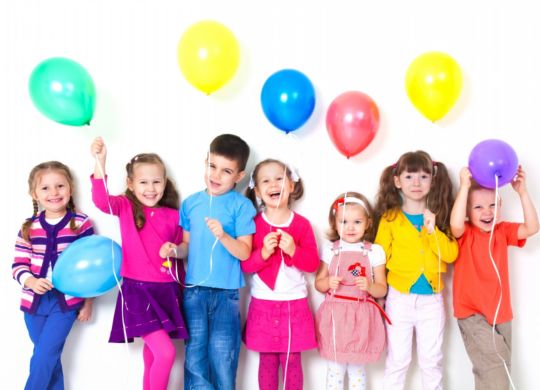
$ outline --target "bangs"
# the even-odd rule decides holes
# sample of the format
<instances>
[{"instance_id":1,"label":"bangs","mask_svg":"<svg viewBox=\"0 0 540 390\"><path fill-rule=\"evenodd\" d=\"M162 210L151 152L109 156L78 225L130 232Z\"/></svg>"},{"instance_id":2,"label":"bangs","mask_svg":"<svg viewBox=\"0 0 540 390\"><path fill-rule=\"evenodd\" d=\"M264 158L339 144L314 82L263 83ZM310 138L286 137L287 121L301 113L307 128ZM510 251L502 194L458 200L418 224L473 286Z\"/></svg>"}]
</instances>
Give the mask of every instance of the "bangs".
<instances>
[{"instance_id":1,"label":"bangs","mask_svg":"<svg viewBox=\"0 0 540 390\"><path fill-rule=\"evenodd\" d=\"M419 151L417 152L410 152L404 155L400 160L396 169L396 175L400 174L404 171L414 173L422 171L431 174L433 173L433 163L429 157L425 152Z\"/></svg>"}]
</instances>

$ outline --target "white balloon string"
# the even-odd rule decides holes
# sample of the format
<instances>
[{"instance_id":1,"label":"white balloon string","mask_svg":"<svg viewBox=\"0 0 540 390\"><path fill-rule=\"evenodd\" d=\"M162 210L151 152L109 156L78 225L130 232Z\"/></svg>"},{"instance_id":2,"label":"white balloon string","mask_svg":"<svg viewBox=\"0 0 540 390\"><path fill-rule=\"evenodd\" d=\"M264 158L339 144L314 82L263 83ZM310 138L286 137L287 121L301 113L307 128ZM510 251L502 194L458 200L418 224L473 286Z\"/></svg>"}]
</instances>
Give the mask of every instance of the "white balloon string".
<instances>
[{"instance_id":1,"label":"white balloon string","mask_svg":"<svg viewBox=\"0 0 540 390\"><path fill-rule=\"evenodd\" d=\"M493 257L492 250L492 243L494 231L496 225L498 212L499 186L498 177L495 173L495 206L493 219L488 246L489 254L491 262L496 274L499 285L500 292L499 297L494 316L492 327L492 341L494 349L498 357L502 361L512 389L516 390L515 389L506 361L498 351L496 345L495 335L496 329L496 325L500 307L502 303L503 294L502 287L503 289L500 273L496 263Z\"/></svg>"},{"instance_id":2,"label":"white balloon string","mask_svg":"<svg viewBox=\"0 0 540 390\"><path fill-rule=\"evenodd\" d=\"M341 221L339 221L340 225L339 230L339 238L338 257L336 267L334 272L334 276L337 277L338 275L340 264L342 251L343 241L342 237L343 235L345 218L346 208L346 204L344 201L343 206L343 211ZM336 326L334 318L334 313L333 309L334 305L330 305L331 310L332 332L334 363L338 366L337 357L336 334ZM338 215L339 205L336 204L334 217L335 216L336 219ZM348 194L346 191L343 199L347 198ZM333 291L334 295L337 290L337 286ZM332 256L333 261L334 256Z\"/></svg>"},{"instance_id":3,"label":"white balloon string","mask_svg":"<svg viewBox=\"0 0 540 390\"><path fill-rule=\"evenodd\" d=\"M116 272L116 268L115 264L116 260L114 253L114 243L111 238L111 248L112 268L112 272L117 286L119 291L121 303L121 315L125 349L128 356L126 360L128 366L127 373L131 372L131 369L129 355L129 346L126 327L124 309L125 305L125 301L123 292L119 277ZM107 198L107 202L109 210L109 214L113 216L112 206L109 197L110 195L108 187L105 176L104 168L96 155L95 154L96 165L100 172L101 178L105 191ZM129 376L125 379L128 381Z\"/></svg>"},{"instance_id":4,"label":"white balloon string","mask_svg":"<svg viewBox=\"0 0 540 390\"><path fill-rule=\"evenodd\" d=\"M288 344L287 351L286 360L283 378L283 389L287 389L286 385L287 381L288 367L290 354L291 344L291 314L290 301L287 301L288 305Z\"/></svg>"}]
</instances>

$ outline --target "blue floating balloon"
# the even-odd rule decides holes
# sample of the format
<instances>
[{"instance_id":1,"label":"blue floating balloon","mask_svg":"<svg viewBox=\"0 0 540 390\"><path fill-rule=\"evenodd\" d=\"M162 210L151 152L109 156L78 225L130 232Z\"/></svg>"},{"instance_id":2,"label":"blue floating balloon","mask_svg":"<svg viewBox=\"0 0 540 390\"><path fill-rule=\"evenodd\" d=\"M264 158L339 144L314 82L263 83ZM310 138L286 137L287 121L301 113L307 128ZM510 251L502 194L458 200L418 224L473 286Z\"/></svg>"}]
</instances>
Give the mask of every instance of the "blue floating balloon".
<instances>
[{"instance_id":1,"label":"blue floating balloon","mask_svg":"<svg viewBox=\"0 0 540 390\"><path fill-rule=\"evenodd\" d=\"M469 169L474 180L484 187L493 189L497 187L495 176L497 177L498 185L502 186L512 181L518 170L518 160L517 155L510 145L503 141L496 139L489 139L481 142L476 145L471 152L469 158Z\"/></svg>"},{"instance_id":2,"label":"blue floating balloon","mask_svg":"<svg viewBox=\"0 0 540 390\"><path fill-rule=\"evenodd\" d=\"M121 247L110 238L97 235L92 235L77 240L70 244L60 255L53 270L52 281L55 288L68 295L85 298L94 297L105 293L116 285L116 278L120 279Z\"/></svg>"},{"instance_id":3,"label":"blue floating balloon","mask_svg":"<svg viewBox=\"0 0 540 390\"><path fill-rule=\"evenodd\" d=\"M314 110L315 102L315 90L309 78L299 71L292 69L283 69L271 75L264 84L261 93L261 102L264 113L268 120L277 128L287 133L295 130L302 126L309 118Z\"/></svg>"}]
</instances>

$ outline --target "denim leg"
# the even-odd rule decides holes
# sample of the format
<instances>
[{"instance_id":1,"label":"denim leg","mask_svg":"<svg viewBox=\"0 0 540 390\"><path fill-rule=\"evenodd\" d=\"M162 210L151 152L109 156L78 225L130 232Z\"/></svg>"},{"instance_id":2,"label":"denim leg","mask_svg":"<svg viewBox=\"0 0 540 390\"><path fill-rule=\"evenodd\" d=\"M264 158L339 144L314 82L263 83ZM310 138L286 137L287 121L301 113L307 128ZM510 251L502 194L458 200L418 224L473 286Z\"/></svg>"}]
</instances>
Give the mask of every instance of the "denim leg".
<instances>
[{"instance_id":1,"label":"denim leg","mask_svg":"<svg viewBox=\"0 0 540 390\"><path fill-rule=\"evenodd\" d=\"M62 366L61 365L61 356L66 339L76 318L76 311L62 312L59 306L58 301L53 292L49 292L44 295L41 300L36 314L29 314L25 313L25 322L31 339L34 345L33 355L30 362L30 373L24 390L40 389L55 390L64 390Z\"/></svg>"},{"instance_id":2,"label":"denim leg","mask_svg":"<svg viewBox=\"0 0 540 390\"><path fill-rule=\"evenodd\" d=\"M210 368L212 380L216 389L223 390L235 390L236 376L241 339L241 328L239 306L239 291L235 289L233 290L221 290L215 289L214 294L214 302L210 312L210 329L208 351L210 359Z\"/></svg>"},{"instance_id":3,"label":"denim leg","mask_svg":"<svg viewBox=\"0 0 540 390\"><path fill-rule=\"evenodd\" d=\"M186 342L184 370L184 390L207 389L215 389L210 382L208 354L208 307L211 294L209 288L201 287L194 287L184 289L183 306L186 324L188 329L189 337Z\"/></svg>"}]
</instances>

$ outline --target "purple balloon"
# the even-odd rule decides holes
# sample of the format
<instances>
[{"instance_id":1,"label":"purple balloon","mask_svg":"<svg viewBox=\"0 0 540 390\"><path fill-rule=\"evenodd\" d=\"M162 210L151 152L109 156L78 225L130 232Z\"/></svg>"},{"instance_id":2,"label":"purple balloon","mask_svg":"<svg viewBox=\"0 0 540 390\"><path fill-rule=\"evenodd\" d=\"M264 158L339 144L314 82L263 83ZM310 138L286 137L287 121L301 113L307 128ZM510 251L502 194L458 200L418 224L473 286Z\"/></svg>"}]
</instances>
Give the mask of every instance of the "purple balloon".
<instances>
[{"instance_id":1,"label":"purple balloon","mask_svg":"<svg viewBox=\"0 0 540 390\"><path fill-rule=\"evenodd\" d=\"M503 141L495 139L488 139L479 143L474 147L469 156L469 166L473 179L482 186L488 188L496 188L497 184L495 180L497 175L499 187L511 182L518 170L518 160L517 155L510 145Z\"/></svg>"}]
</instances>

